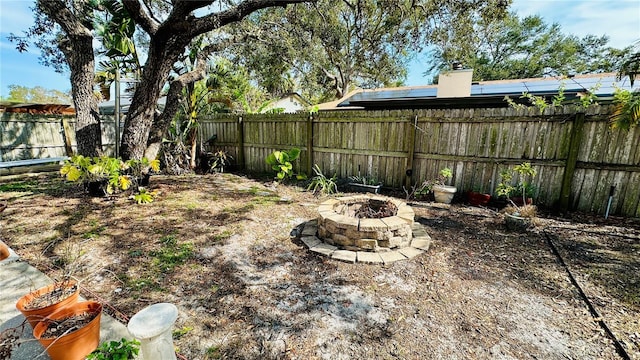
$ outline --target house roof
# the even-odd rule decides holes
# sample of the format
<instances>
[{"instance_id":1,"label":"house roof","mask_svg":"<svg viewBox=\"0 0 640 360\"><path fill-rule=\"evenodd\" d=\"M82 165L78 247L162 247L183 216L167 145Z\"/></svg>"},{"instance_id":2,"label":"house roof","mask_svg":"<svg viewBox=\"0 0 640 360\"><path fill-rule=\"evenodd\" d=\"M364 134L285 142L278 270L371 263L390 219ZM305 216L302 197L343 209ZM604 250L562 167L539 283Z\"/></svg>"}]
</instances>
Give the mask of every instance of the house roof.
<instances>
[{"instance_id":1,"label":"house roof","mask_svg":"<svg viewBox=\"0 0 640 360\"><path fill-rule=\"evenodd\" d=\"M63 104L48 104L28 103L24 103L8 102L4 101L0 103L0 110L9 113L18 113L41 114L52 114L75 115L75 109L71 105Z\"/></svg>"},{"instance_id":2,"label":"house roof","mask_svg":"<svg viewBox=\"0 0 640 360\"><path fill-rule=\"evenodd\" d=\"M616 88L632 90L628 77L617 81L615 72L598 74L578 75L564 79L553 77L475 82L471 84L471 96L465 97L437 98L438 85L415 86L391 88L370 89L355 91L338 101L319 105L320 110L359 109L444 108L487 107L507 107L508 103L504 100L505 96L511 97L515 102L526 103L526 99L520 98L524 92L549 98L558 94L560 88L564 85L564 95L567 100L578 98L587 91L591 91L604 100L610 99ZM635 89L640 86L636 83Z\"/></svg>"}]
</instances>

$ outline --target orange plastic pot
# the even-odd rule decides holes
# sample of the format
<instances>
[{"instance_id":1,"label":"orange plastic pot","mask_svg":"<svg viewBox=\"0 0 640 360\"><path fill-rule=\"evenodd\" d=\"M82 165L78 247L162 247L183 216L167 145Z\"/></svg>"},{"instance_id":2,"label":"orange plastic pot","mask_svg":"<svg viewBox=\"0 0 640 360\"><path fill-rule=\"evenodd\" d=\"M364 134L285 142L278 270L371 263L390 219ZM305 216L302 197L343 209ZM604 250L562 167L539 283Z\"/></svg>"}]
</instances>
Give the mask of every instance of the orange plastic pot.
<instances>
[{"instance_id":1,"label":"orange plastic pot","mask_svg":"<svg viewBox=\"0 0 640 360\"><path fill-rule=\"evenodd\" d=\"M8 246L7 246L3 243L0 242L0 261L1 261L9 257L10 254Z\"/></svg>"},{"instance_id":2,"label":"orange plastic pot","mask_svg":"<svg viewBox=\"0 0 640 360\"><path fill-rule=\"evenodd\" d=\"M41 288L23 296L16 302L16 307L25 317L34 329L36 324L57 310L61 308L77 302L79 295L79 287L75 281L70 281L66 283L67 287L75 287L75 291L68 297L56 303L41 308L31 309L27 309L27 306L36 298L50 293L61 286L61 283L55 283L45 287Z\"/></svg>"},{"instance_id":3,"label":"orange plastic pot","mask_svg":"<svg viewBox=\"0 0 640 360\"><path fill-rule=\"evenodd\" d=\"M60 309L51 314L45 319L37 324L33 332L34 336L45 348L51 360L82 360L89 354L98 347L100 338L100 324L102 309L102 304L92 301L83 302L75 303ZM50 325L50 320L62 320L75 315L85 314L86 313L95 314L95 317L85 326L77 330L55 338L43 338L42 336Z\"/></svg>"}]
</instances>

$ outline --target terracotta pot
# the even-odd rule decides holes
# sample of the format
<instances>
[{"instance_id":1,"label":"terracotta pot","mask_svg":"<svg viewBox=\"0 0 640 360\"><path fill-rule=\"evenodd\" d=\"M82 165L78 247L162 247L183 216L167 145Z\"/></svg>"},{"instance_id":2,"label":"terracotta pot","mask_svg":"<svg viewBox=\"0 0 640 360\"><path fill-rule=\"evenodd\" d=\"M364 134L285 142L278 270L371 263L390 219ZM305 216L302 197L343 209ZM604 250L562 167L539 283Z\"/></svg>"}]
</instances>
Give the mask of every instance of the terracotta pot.
<instances>
[{"instance_id":1,"label":"terracotta pot","mask_svg":"<svg viewBox=\"0 0 640 360\"><path fill-rule=\"evenodd\" d=\"M1 261L9 257L10 255L10 254L8 246L1 242L0 243L0 261Z\"/></svg>"},{"instance_id":2,"label":"terracotta pot","mask_svg":"<svg viewBox=\"0 0 640 360\"><path fill-rule=\"evenodd\" d=\"M510 200L515 204L518 206L523 206L524 204L523 198L521 197L511 197ZM526 199L526 203L527 205L531 205L532 203L532 198L527 197Z\"/></svg>"},{"instance_id":3,"label":"terracotta pot","mask_svg":"<svg viewBox=\"0 0 640 360\"><path fill-rule=\"evenodd\" d=\"M32 292L21 297L16 304L16 308L20 311L34 328L38 322L42 320L60 308L73 304L77 302L79 295L79 287L75 281L70 281L66 283L67 287L75 286L75 291L68 297L58 302L45 307L33 309L28 309L26 308L33 299L50 293L61 286L61 283L55 283Z\"/></svg>"},{"instance_id":4,"label":"terracotta pot","mask_svg":"<svg viewBox=\"0 0 640 360\"><path fill-rule=\"evenodd\" d=\"M98 347L100 338L100 324L102 309L102 304L92 301L86 301L73 304L66 307L62 308L51 314L44 320L38 323L34 329L33 334L45 348L51 360L82 360L89 354ZM85 313L95 314L95 317L85 326L79 329L56 338L43 338L42 336L50 325L50 320L60 320Z\"/></svg>"},{"instance_id":5,"label":"terracotta pot","mask_svg":"<svg viewBox=\"0 0 640 360\"><path fill-rule=\"evenodd\" d=\"M472 191L468 193L468 201L470 205L475 206L486 206L489 202L491 198L491 195L487 194L479 193Z\"/></svg>"}]
</instances>

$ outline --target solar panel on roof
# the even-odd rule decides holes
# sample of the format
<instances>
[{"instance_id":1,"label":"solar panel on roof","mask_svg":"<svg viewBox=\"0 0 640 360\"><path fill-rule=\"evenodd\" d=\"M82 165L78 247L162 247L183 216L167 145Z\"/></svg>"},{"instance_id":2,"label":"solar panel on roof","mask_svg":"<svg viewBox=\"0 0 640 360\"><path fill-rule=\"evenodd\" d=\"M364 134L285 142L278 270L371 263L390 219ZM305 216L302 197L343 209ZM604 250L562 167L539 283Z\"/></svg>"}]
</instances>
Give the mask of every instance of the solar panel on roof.
<instances>
[{"instance_id":1,"label":"solar panel on roof","mask_svg":"<svg viewBox=\"0 0 640 360\"><path fill-rule=\"evenodd\" d=\"M559 79L551 77L542 79L498 82L488 82L480 84L471 84L471 96L518 96L525 92L536 94L554 94L563 86L566 93L574 93L586 90L593 90L596 95L603 96L612 95L616 88L632 90L627 77L617 81L615 76L608 74L601 76ZM390 89L379 91L366 91L356 94L337 106L347 106L351 103L358 103L409 100L414 99L427 99L436 98L437 92L437 87L427 88L400 88L396 90ZM640 80L634 88L640 88Z\"/></svg>"}]
</instances>

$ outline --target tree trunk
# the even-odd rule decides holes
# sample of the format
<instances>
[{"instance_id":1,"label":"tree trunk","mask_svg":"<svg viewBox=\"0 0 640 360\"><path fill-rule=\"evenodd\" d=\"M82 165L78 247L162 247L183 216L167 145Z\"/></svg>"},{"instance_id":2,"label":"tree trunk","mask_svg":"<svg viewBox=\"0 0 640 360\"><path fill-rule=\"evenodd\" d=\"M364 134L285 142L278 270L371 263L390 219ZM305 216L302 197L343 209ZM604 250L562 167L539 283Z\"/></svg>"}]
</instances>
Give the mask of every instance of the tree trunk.
<instances>
[{"instance_id":1,"label":"tree trunk","mask_svg":"<svg viewBox=\"0 0 640 360\"><path fill-rule=\"evenodd\" d=\"M76 111L76 133L77 153L86 156L98 156L102 154L101 124L97 100L93 93L94 56L93 55L92 38L88 37L79 41L74 41L75 45L70 53L65 55L67 59L71 72L71 76L72 94Z\"/></svg>"},{"instance_id":2,"label":"tree trunk","mask_svg":"<svg viewBox=\"0 0 640 360\"><path fill-rule=\"evenodd\" d=\"M53 21L59 25L66 37L59 41L57 45L64 54L71 73L72 92L77 120L76 131L77 153L87 156L97 156L102 153L101 130L97 99L93 94L93 78L95 65L93 51L93 36L91 32L77 16L67 8L63 1L37 0L37 7Z\"/></svg>"},{"instance_id":3,"label":"tree trunk","mask_svg":"<svg viewBox=\"0 0 640 360\"><path fill-rule=\"evenodd\" d=\"M157 103L163 86L166 82L172 66L178 59L179 53L176 49L183 50L188 43L176 41L174 36L174 41L158 40L152 41L150 51L142 75L141 80L135 91L123 129L121 152L123 159L140 159L144 156L152 126L156 116Z\"/></svg>"}]
</instances>

